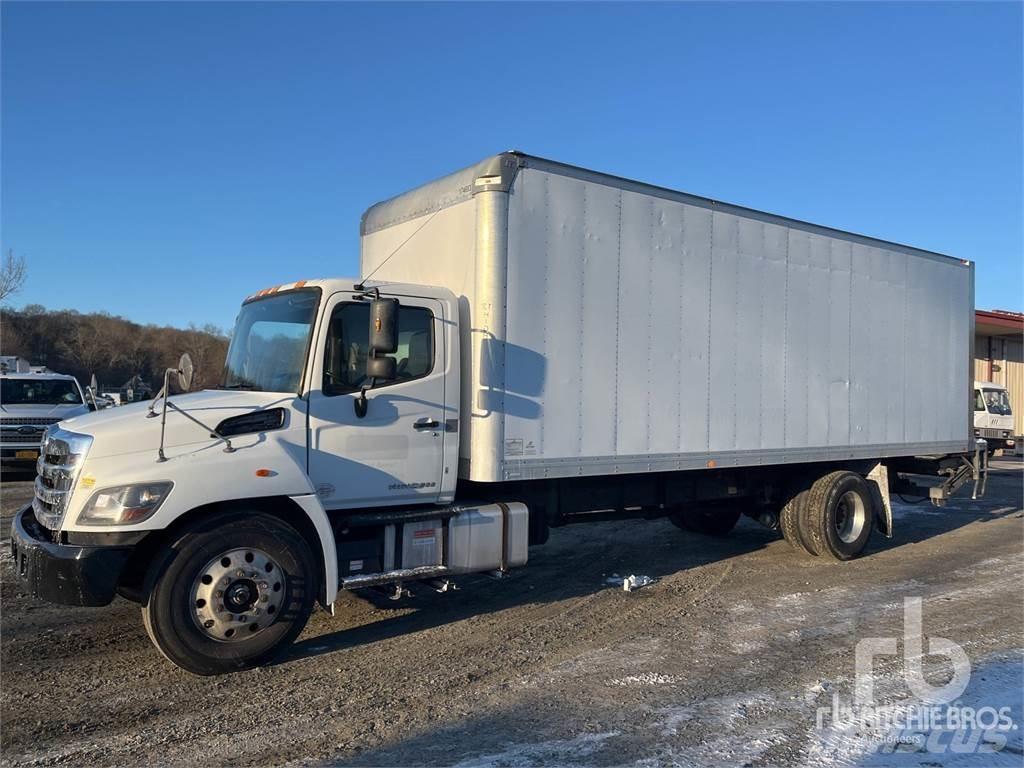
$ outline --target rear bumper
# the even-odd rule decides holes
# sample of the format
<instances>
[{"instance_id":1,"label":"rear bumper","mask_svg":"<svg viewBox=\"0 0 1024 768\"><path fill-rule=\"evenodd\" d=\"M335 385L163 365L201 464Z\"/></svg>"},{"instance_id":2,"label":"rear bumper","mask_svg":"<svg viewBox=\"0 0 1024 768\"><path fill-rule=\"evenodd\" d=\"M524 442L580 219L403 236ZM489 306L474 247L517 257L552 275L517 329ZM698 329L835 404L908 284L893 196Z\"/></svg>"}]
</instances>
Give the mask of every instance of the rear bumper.
<instances>
[{"instance_id":1,"label":"rear bumper","mask_svg":"<svg viewBox=\"0 0 1024 768\"><path fill-rule=\"evenodd\" d=\"M79 546L54 543L49 534L36 520L29 505L18 511L12 523L11 548L16 574L34 597L57 604L80 606L101 606L109 604L114 598L119 579L133 548L129 546Z\"/></svg>"}]
</instances>

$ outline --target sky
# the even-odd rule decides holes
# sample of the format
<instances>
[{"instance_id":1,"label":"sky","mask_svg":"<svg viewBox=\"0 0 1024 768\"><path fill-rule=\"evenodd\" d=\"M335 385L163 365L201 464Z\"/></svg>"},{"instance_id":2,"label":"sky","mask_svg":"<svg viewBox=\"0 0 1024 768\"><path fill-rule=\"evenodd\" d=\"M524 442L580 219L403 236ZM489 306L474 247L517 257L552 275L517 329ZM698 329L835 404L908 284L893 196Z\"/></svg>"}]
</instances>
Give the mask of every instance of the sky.
<instances>
[{"instance_id":1,"label":"sky","mask_svg":"<svg viewBox=\"0 0 1024 768\"><path fill-rule=\"evenodd\" d=\"M262 287L305 278L356 275L360 214L376 202L500 151L514 149L742 205L975 260L978 308L1024 309L1022 206L1022 5L1018 3L553 4L155 3L1 3L0 8L0 245L27 258L29 279L10 303L113 313L142 323L231 326L242 298Z\"/></svg>"}]
</instances>

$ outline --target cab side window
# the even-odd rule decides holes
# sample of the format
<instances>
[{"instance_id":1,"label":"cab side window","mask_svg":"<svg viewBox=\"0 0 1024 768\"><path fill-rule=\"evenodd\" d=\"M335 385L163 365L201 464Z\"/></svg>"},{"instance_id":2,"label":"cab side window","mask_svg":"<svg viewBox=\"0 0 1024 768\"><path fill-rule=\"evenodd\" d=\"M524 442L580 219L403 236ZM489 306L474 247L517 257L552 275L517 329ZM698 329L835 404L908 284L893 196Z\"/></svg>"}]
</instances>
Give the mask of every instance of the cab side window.
<instances>
[{"instance_id":1,"label":"cab side window","mask_svg":"<svg viewBox=\"0 0 1024 768\"><path fill-rule=\"evenodd\" d=\"M974 389L974 411L985 411L986 409L984 400L981 391L978 389Z\"/></svg>"},{"instance_id":2,"label":"cab side window","mask_svg":"<svg viewBox=\"0 0 1024 768\"><path fill-rule=\"evenodd\" d=\"M326 341L322 392L329 396L357 391L368 381L365 374L368 355L369 321L369 305L365 301L339 304L332 313ZM434 357L433 316L429 310L421 307L400 306L398 316L398 350L389 356L396 359L396 380L376 383L377 387L408 381L426 376L432 371Z\"/></svg>"}]
</instances>

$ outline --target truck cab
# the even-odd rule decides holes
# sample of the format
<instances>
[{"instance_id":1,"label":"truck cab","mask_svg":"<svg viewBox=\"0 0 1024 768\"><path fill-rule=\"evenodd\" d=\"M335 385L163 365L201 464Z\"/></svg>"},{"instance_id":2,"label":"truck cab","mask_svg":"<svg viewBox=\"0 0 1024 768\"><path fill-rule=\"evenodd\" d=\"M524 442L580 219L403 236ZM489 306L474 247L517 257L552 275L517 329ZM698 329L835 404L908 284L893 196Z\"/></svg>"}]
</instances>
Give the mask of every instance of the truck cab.
<instances>
[{"instance_id":1,"label":"truck cab","mask_svg":"<svg viewBox=\"0 0 1024 768\"><path fill-rule=\"evenodd\" d=\"M40 446L45 431L49 425L87 413L90 409L79 383L73 376L53 373L12 373L0 374L0 457L6 463L34 463L39 458Z\"/></svg>"},{"instance_id":2,"label":"truck cab","mask_svg":"<svg viewBox=\"0 0 1024 768\"><path fill-rule=\"evenodd\" d=\"M238 315L219 388L172 396L167 383L154 402L129 404L110 412L66 418L46 430L32 505L16 514L11 541L17 567L38 597L69 605L106 605L118 593L141 602L145 627L163 655L192 672L209 674L258 664L300 632L316 600L330 610L338 591L485 570L501 570L526 563L527 509L523 504L452 505L457 480L460 407L458 304L450 290L410 285L357 285L355 280L305 280L261 291L245 300Z\"/></svg>"},{"instance_id":3,"label":"truck cab","mask_svg":"<svg viewBox=\"0 0 1024 768\"><path fill-rule=\"evenodd\" d=\"M386 285L386 296L396 301L394 351L373 350L370 345L371 298L381 295L381 289L355 290L355 280L307 281L299 287L251 297L242 307L228 354L223 388L248 393L289 393L295 396L289 405L289 420L308 429L306 457L311 488L326 509L451 502L457 473L459 400L457 314L455 298L448 290L418 286ZM367 365L375 358L394 367L387 377L371 377Z\"/></svg>"},{"instance_id":4,"label":"truck cab","mask_svg":"<svg viewBox=\"0 0 1024 768\"><path fill-rule=\"evenodd\" d=\"M1012 449L1015 444L1015 424L1008 393L1005 387L989 382L974 382L974 437L984 439L987 443L990 451L1001 449Z\"/></svg>"}]
</instances>

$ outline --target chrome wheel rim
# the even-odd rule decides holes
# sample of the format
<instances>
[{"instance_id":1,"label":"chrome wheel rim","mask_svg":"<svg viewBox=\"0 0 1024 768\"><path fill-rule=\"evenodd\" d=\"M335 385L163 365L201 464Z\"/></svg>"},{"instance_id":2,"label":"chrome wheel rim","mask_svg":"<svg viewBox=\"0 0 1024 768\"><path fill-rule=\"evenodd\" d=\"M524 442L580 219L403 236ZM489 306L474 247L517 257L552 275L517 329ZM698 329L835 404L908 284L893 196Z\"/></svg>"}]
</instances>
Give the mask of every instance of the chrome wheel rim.
<instances>
[{"instance_id":1,"label":"chrome wheel rim","mask_svg":"<svg viewBox=\"0 0 1024 768\"><path fill-rule=\"evenodd\" d=\"M197 625L206 636L221 642L238 642L257 635L269 628L279 616L284 600L286 583L285 574L276 561L263 550L252 548L239 548L226 551L211 559L197 575L190 593L190 610Z\"/></svg>"},{"instance_id":2,"label":"chrome wheel rim","mask_svg":"<svg viewBox=\"0 0 1024 768\"><path fill-rule=\"evenodd\" d=\"M836 508L835 519L836 532L841 541L848 544L854 543L861 535L867 523L866 507L860 495L854 491L846 491L839 500Z\"/></svg>"}]
</instances>

